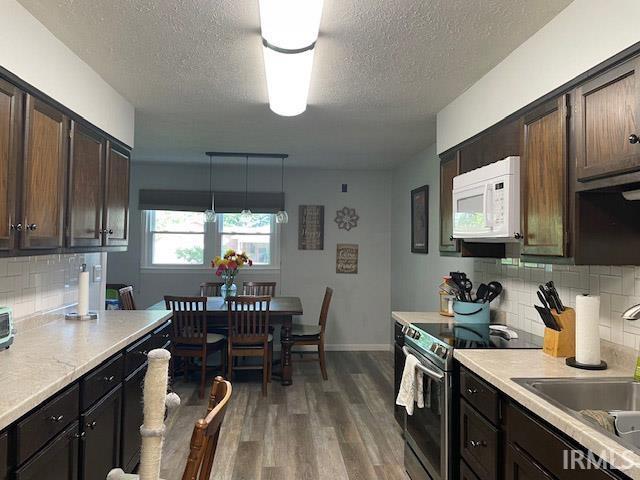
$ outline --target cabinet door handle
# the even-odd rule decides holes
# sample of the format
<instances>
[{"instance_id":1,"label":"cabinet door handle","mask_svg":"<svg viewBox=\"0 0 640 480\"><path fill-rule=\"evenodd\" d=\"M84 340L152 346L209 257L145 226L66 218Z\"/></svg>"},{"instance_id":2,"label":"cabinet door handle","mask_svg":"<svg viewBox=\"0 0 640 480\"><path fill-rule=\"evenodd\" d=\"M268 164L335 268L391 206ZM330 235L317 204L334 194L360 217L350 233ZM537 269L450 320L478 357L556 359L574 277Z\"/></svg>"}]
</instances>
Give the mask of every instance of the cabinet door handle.
<instances>
[{"instance_id":1,"label":"cabinet door handle","mask_svg":"<svg viewBox=\"0 0 640 480\"><path fill-rule=\"evenodd\" d=\"M449 241L454 241L454 239L453 235L450 235L449 237Z\"/></svg>"},{"instance_id":2,"label":"cabinet door handle","mask_svg":"<svg viewBox=\"0 0 640 480\"><path fill-rule=\"evenodd\" d=\"M91 429L93 430L95 429L97 424L96 421L92 421L91 423L87 423L86 426Z\"/></svg>"},{"instance_id":3,"label":"cabinet door handle","mask_svg":"<svg viewBox=\"0 0 640 480\"><path fill-rule=\"evenodd\" d=\"M106 382L112 382L115 378L115 376L111 375L112 376L107 376L103 377L103 380Z\"/></svg>"},{"instance_id":4,"label":"cabinet door handle","mask_svg":"<svg viewBox=\"0 0 640 480\"><path fill-rule=\"evenodd\" d=\"M467 388L466 391L469 395L473 395L478 393L478 390L474 388Z\"/></svg>"},{"instance_id":5,"label":"cabinet door handle","mask_svg":"<svg viewBox=\"0 0 640 480\"><path fill-rule=\"evenodd\" d=\"M10 229L13 231L21 232L23 228L23 225L20 223L16 224L12 224L10 225Z\"/></svg>"},{"instance_id":6,"label":"cabinet door handle","mask_svg":"<svg viewBox=\"0 0 640 480\"><path fill-rule=\"evenodd\" d=\"M635 134L632 134L628 137L629 143L634 144L640 143L640 138L639 136Z\"/></svg>"},{"instance_id":7,"label":"cabinet door handle","mask_svg":"<svg viewBox=\"0 0 640 480\"><path fill-rule=\"evenodd\" d=\"M33 223L32 224L28 224L26 228L31 231L36 231L37 229L37 224Z\"/></svg>"},{"instance_id":8,"label":"cabinet door handle","mask_svg":"<svg viewBox=\"0 0 640 480\"><path fill-rule=\"evenodd\" d=\"M85 432L80 432L82 433L75 434L74 437L79 439L83 439L84 438L86 434Z\"/></svg>"},{"instance_id":9,"label":"cabinet door handle","mask_svg":"<svg viewBox=\"0 0 640 480\"><path fill-rule=\"evenodd\" d=\"M476 441L472 440L469 443L472 448L486 447L487 446L486 442L481 440L480 441Z\"/></svg>"},{"instance_id":10,"label":"cabinet door handle","mask_svg":"<svg viewBox=\"0 0 640 480\"><path fill-rule=\"evenodd\" d=\"M518 240L523 238L523 235L521 233L517 232L514 233L514 238Z\"/></svg>"},{"instance_id":11,"label":"cabinet door handle","mask_svg":"<svg viewBox=\"0 0 640 480\"><path fill-rule=\"evenodd\" d=\"M56 415L49 417L49 420L53 422L57 423L61 422L64 418L64 416L63 415L55 416Z\"/></svg>"}]
</instances>

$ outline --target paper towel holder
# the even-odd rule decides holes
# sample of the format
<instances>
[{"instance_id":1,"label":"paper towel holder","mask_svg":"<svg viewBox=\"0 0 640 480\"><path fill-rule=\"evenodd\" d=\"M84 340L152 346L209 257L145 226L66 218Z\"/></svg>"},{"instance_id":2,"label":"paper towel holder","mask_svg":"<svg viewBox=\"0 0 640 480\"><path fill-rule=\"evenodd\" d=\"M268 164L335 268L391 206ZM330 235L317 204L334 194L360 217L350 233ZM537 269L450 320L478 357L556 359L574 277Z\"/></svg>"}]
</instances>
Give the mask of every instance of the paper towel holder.
<instances>
[{"instance_id":1,"label":"paper towel holder","mask_svg":"<svg viewBox=\"0 0 640 480\"><path fill-rule=\"evenodd\" d=\"M82 321L87 320L98 320L98 313L94 311L87 311L86 315L82 315L78 312L70 312L65 314L65 320L78 320ZM86 275L87 267L86 263L82 263L80 271Z\"/></svg>"},{"instance_id":2,"label":"paper towel holder","mask_svg":"<svg viewBox=\"0 0 640 480\"><path fill-rule=\"evenodd\" d=\"M608 367L606 362L601 359L600 364L593 365L578 363L575 357L570 357L565 360L566 365L575 368L583 369L588 370L606 370Z\"/></svg>"}]
</instances>

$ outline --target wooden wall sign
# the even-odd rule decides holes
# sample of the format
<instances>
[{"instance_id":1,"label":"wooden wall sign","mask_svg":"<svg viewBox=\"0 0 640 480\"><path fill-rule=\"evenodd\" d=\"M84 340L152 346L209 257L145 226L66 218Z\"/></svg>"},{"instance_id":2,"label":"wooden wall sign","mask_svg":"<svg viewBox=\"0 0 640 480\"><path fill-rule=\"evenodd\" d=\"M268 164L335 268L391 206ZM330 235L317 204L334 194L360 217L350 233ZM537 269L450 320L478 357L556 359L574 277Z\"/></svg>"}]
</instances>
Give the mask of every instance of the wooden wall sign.
<instances>
[{"instance_id":1,"label":"wooden wall sign","mask_svg":"<svg viewBox=\"0 0 640 480\"><path fill-rule=\"evenodd\" d=\"M337 244L336 261L336 273L353 274L358 274L358 244Z\"/></svg>"},{"instance_id":2,"label":"wooden wall sign","mask_svg":"<svg viewBox=\"0 0 640 480\"><path fill-rule=\"evenodd\" d=\"M324 250L324 206L316 205L299 205L298 250Z\"/></svg>"}]
</instances>

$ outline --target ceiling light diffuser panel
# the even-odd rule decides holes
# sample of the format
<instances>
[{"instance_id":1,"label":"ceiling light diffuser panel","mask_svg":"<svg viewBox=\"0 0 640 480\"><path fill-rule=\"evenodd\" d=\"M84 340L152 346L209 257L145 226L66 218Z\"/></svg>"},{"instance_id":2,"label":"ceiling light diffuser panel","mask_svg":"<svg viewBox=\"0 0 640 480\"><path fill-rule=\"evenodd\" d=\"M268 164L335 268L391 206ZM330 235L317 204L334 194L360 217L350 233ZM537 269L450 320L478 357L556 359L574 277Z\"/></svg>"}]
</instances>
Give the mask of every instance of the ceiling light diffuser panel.
<instances>
[{"instance_id":1,"label":"ceiling light diffuser panel","mask_svg":"<svg viewBox=\"0 0 640 480\"><path fill-rule=\"evenodd\" d=\"M322 11L322 0L259 0L265 67L270 108L275 113L282 116L293 116L301 114L306 110L309 87L313 63L315 43L317 39Z\"/></svg>"}]
</instances>

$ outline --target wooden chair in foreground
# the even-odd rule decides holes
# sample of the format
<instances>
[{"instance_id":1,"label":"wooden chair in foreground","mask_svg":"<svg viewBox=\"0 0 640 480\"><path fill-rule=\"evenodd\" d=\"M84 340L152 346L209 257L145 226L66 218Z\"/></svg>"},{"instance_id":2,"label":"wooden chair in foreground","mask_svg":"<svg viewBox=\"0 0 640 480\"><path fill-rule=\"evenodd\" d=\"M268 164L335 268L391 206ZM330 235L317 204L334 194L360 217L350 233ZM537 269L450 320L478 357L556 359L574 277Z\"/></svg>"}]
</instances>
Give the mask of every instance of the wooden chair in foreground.
<instances>
[{"instance_id":1,"label":"wooden chair in foreground","mask_svg":"<svg viewBox=\"0 0 640 480\"><path fill-rule=\"evenodd\" d=\"M207 356L217 351L221 351L222 371L225 371L225 360L224 349L226 336L220 334L207 332L207 297L185 297L165 296L164 298L167 309L173 311L171 344L172 368L171 375L174 379L174 368L176 357L184 357L184 374L186 379L189 373L189 359L200 358L200 385L199 396L203 399L206 381Z\"/></svg>"},{"instance_id":2,"label":"wooden chair in foreground","mask_svg":"<svg viewBox=\"0 0 640 480\"><path fill-rule=\"evenodd\" d=\"M224 282L203 282L200 286L200 296L205 297L219 297L222 295L220 290Z\"/></svg>"},{"instance_id":3,"label":"wooden chair in foreground","mask_svg":"<svg viewBox=\"0 0 640 480\"><path fill-rule=\"evenodd\" d=\"M318 358L306 359L302 361L319 361L322 375L324 381L328 379L326 367L325 350L324 351L325 339L325 333L327 318L333 292L333 289L327 286L322 304L318 325L294 324L292 328L292 337L294 345L317 345L318 349ZM304 352L300 351L295 353L316 353L314 352Z\"/></svg>"},{"instance_id":4,"label":"wooden chair in foreground","mask_svg":"<svg viewBox=\"0 0 640 480\"><path fill-rule=\"evenodd\" d=\"M276 282L243 282L243 295L260 296L269 296L274 297L276 293Z\"/></svg>"},{"instance_id":5,"label":"wooden chair in foreground","mask_svg":"<svg viewBox=\"0 0 640 480\"><path fill-rule=\"evenodd\" d=\"M136 310L136 307L133 295L133 286L128 286L118 290L121 304L123 310Z\"/></svg>"},{"instance_id":6,"label":"wooden chair in foreground","mask_svg":"<svg viewBox=\"0 0 640 480\"><path fill-rule=\"evenodd\" d=\"M263 370L262 395L267 396L267 384L270 379L271 374L272 352L271 345L273 337L269 330L270 296L233 296L228 298L228 357L227 361L228 371L228 378L232 380L233 370ZM234 366L234 357L262 357L262 366L246 365Z\"/></svg>"},{"instance_id":7,"label":"wooden chair in foreground","mask_svg":"<svg viewBox=\"0 0 640 480\"><path fill-rule=\"evenodd\" d=\"M197 421L194 427L190 443L190 449L182 480L209 480L215 455L221 427L232 392L232 384L219 376L214 379L210 394L208 408L206 417Z\"/></svg>"}]
</instances>

